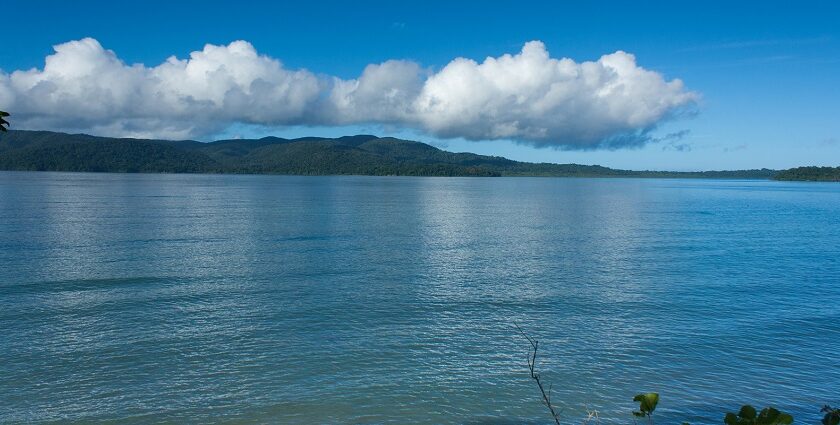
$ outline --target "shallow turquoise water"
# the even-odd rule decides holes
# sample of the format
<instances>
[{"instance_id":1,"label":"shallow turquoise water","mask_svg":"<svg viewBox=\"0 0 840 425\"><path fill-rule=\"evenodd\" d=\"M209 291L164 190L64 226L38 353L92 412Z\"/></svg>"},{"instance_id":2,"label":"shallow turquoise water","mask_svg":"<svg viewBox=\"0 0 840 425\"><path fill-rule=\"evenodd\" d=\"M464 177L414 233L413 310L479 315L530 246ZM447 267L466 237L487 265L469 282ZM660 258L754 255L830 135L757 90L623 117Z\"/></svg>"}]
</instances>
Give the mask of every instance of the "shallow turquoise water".
<instances>
[{"instance_id":1,"label":"shallow turquoise water","mask_svg":"<svg viewBox=\"0 0 840 425\"><path fill-rule=\"evenodd\" d=\"M691 180L506 178L321 177L0 173L0 422L72 421L294 423L549 423L526 369L527 342L515 332L515 322L542 341L538 365L568 423L580 423L586 408L598 410L606 423L629 423L634 393L660 391L659 423L721 423L723 413L745 403L772 404L795 415L799 423L816 423L822 403L840 404L840 184Z\"/></svg>"}]
</instances>

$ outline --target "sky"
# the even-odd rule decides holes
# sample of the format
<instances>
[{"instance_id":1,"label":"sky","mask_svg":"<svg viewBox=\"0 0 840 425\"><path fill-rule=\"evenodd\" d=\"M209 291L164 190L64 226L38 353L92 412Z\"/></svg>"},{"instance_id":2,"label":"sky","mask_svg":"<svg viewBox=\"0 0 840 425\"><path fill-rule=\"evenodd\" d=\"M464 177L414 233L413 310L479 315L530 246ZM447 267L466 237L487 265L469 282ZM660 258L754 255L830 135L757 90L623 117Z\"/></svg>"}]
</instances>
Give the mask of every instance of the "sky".
<instances>
[{"instance_id":1,"label":"sky","mask_svg":"<svg viewBox=\"0 0 840 425\"><path fill-rule=\"evenodd\" d=\"M786 168L802 165L840 166L840 2L580 2L353 2L79 1L75 2L6 0L0 6L0 109L11 111L13 128L83 132L95 135L199 139L322 136L369 134L415 139L452 151L497 155L524 161L594 164L626 169L687 170Z\"/></svg>"}]
</instances>

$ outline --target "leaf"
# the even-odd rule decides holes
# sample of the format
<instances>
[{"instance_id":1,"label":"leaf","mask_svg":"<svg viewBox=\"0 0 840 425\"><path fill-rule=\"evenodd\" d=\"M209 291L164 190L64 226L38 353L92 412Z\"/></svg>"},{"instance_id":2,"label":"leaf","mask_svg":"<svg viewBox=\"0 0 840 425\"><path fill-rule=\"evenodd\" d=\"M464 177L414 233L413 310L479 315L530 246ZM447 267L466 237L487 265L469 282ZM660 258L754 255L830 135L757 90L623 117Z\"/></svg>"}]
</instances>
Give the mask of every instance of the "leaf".
<instances>
[{"instance_id":1,"label":"leaf","mask_svg":"<svg viewBox=\"0 0 840 425\"><path fill-rule=\"evenodd\" d=\"M778 417L781 413L776 408L769 407L762 410L758 416L756 423L764 425L765 424L773 424Z\"/></svg>"},{"instance_id":2,"label":"leaf","mask_svg":"<svg viewBox=\"0 0 840 425\"><path fill-rule=\"evenodd\" d=\"M791 415L783 413L772 407L763 408L760 413L756 414L756 409L749 405L743 405L737 416L732 413L727 413L724 419L725 425L791 425L794 419Z\"/></svg>"},{"instance_id":3,"label":"leaf","mask_svg":"<svg viewBox=\"0 0 840 425\"><path fill-rule=\"evenodd\" d=\"M821 409L821 413L822 412L826 413L824 417L820 422L824 425L840 425L840 409L834 409L827 405Z\"/></svg>"},{"instance_id":4,"label":"leaf","mask_svg":"<svg viewBox=\"0 0 840 425\"><path fill-rule=\"evenodd\" d=\"M787 425L791 424L793 420L792 416L785 414L774 408L769 407L762 410L758 416L755 422L758 425Z\"/></svg>"},{"instance_id":5,"label":"leaf","mask_svg":"<svg viewBox=\"0 0 840 425\"><path fill-rule=\"evenodd\" d=\"M756 417L756 409L754 408L750 405L743 405L738 414L739 417L743 420L743 419L754 420Z\"/></svg>"},{"instance_id":6,"label":"leaf","mask_svg":"<svg viewBox=\"0 0 840 425\"><path fill-rule=\"evenodd\" d=\"M739 425L740 422L737 416L733 413L727 413L724 419L724 423L727 425Z\"/></svg>"},{"instance_id":7,"label":"leaf","mask_svg":"<svg viewBox=\"0 0 840 425\"><path fill-rule=\"evenodd\" d=\"M788 425L792 424L794 420L792 416L792 415L781 413L777 421L778 424L787 425Z\"/></svg>"},{"instance_id":8,"label":"leaf","mask_svg":"<svg viewBox=\"0 0 840 425\"><path fill-rule=\"evenodd\" d=\"M633 401L639 402L640 404L638 412L634 412L634 414L638 413L637 416L650 416L655 410L659 400L659 394L654 392L650 393L637 394L634 398Z\"/></svg>"}]
</instances>

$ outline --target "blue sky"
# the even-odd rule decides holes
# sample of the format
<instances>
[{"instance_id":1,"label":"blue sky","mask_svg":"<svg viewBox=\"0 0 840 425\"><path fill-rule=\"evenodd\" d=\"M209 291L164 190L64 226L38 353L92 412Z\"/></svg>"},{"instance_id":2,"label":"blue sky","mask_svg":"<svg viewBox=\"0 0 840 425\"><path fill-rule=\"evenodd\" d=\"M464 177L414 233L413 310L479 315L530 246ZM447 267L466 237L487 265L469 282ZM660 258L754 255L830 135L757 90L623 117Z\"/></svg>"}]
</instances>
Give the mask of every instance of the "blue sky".
<instances>
[{"instance_id":1,"label":"blue sky","mask_svg":"<svg viewBox=\"0 0 840 425\"><path fill-rule=\"evenodd\" d=\"M749 168L783 168L801 165L840 165L840 5L836 2L644 2L482 2L479 6L445 2L269 2L159 1L131 2L38 2L4 1L1 31L0 69L9 74L16 70L41 69L55 45L91 36L127 64L159 65L172 55L184 59L207 44L226 45L236 40L246 40L261 54L281 61L284 68L348 80L358 78L367 65L395 59L410 60L435 73L459 56L481 62L486 58L518 53L527 41L540 40L553 58L570 58L576 62L593 61L620 50L633 54L639 67L660 73L665 81L681 79L686 89L699 95L691 115L657 121L649 142L640 147L576 150L533 147L534 143L511 140L467 141L448 131L437 132L401 124L264 125L236 124L205 137L335 135L366 133L413 138L453 150L498 155L520 160L598 164L621 168L690 170ZM671 133L683 134L681 139L655 140Z\"/></svg>"}]
</instances>

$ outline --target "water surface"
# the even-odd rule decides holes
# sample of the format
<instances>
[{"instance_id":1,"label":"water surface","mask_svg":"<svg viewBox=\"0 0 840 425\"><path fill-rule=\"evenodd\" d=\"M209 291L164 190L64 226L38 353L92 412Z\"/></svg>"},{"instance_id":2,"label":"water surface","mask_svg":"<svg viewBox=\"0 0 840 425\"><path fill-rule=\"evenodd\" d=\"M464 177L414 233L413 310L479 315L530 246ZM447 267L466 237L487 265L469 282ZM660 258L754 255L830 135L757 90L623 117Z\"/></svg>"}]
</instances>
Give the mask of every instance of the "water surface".
<instances>
[{"instance_id":1,"label":"water surface","mask_svg":"<svg viewBox=\"0 0 840 425\"><path fill-rule=\"evenodd\" d=\"M514 330L515 322L541 341L538 365L568 423L579 423L587 409L597 409L608 423L631 423L632 396L641 391L660 391L659 423L721 423L723 413L745 403L772 404L795 415L799 423L816 423L821 405L840 401L840 184L755 181L627 179L326 177L30 173L0 173L0 423L57 421L307 423L547 423L549 419L526 369L527 342Z\"/></svg>"}]
</instances>

